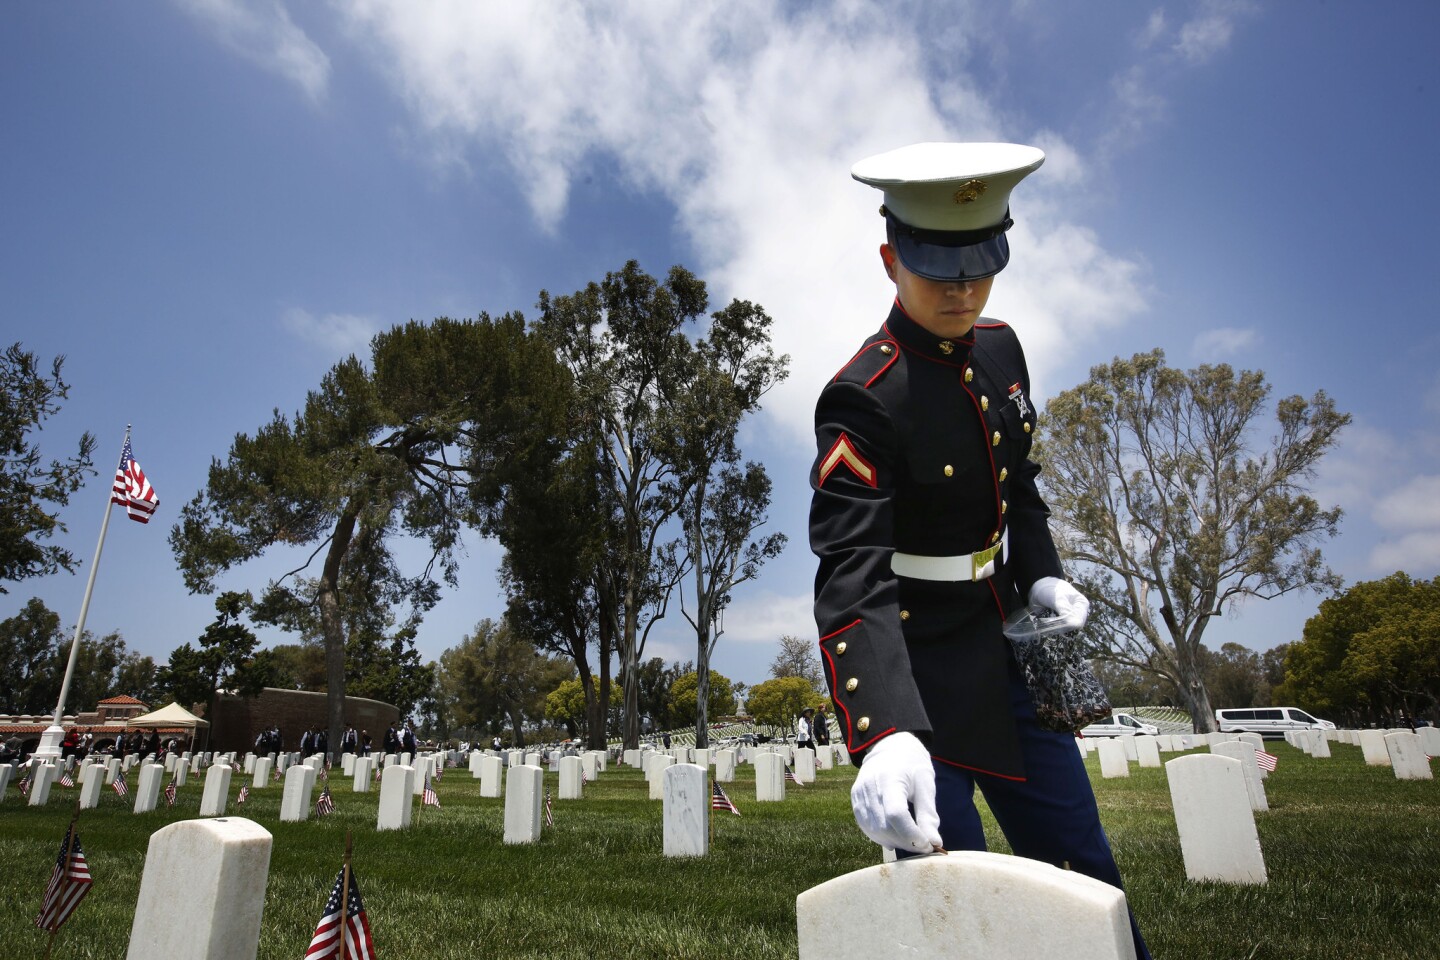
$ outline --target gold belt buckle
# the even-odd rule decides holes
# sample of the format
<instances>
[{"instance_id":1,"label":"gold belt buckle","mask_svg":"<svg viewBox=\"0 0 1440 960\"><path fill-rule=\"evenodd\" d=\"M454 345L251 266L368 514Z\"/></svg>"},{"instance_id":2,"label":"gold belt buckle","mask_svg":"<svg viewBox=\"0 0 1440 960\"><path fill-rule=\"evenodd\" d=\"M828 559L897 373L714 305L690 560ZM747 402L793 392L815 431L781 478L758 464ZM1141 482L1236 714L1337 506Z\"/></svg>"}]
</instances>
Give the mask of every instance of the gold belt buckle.
<instances>
[{"instance_id":1,"label":"gold belt buckle","mask_svg":"<svg viewBox=\"0 0 1440 960\"><path fill-rule=\"evenodd\" d=\"M972 554L972 581L978 581L982 579L981 570L992 562L1001 549L1001 542L997 541L993 546Z\"/></svg>"}]
</instances>

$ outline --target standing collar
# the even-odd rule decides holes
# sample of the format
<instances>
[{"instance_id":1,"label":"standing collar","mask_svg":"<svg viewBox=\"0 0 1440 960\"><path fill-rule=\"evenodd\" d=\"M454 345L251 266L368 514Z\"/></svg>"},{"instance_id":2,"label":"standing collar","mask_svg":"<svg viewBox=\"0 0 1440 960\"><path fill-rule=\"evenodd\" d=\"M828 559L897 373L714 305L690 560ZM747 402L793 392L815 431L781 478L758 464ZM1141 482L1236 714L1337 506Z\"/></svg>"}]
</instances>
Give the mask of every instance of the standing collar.
<instances>
[{"instance_id":1,"label":"standing collar","mask_svg":"<svg viewBox=\"0 0 1440 960\"><path fill-rule=\"evenodd\" d=\"M907 351L919 354L932 361L955 366L963 366L968 362L971 350L975 342L974 327L965 337L943 338L928 331L909 316L897 297L883 329Z\"/></svg>"}]
</instances>

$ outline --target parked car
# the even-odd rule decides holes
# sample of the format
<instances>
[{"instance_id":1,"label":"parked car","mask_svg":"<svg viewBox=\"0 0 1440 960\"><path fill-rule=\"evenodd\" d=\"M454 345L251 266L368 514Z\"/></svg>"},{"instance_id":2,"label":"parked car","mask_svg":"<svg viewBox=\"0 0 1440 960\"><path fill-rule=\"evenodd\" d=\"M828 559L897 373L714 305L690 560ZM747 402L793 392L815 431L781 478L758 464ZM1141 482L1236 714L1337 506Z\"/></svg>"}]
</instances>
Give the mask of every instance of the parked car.
<instances>
[{"instance_id":1,"label":"parked car","mask_svg":"<svg viewBox=\"0 0 1440 960\"><path fill-rule=\"evenodd\" d=\"M1298 707L1270 707L1266 708L1228 708L1215 711L1219 732L1252 732L1275 739L1282 738L1287 731L1314 729L1336 729L1335 723L1314 717Z\"/></svg>"},{"instance_id":2,"label":"parked car","mask_svg":"<svg viewBox=\"0 0 1440 960\"><path fill-rule=\"evenodd\" d=\"M1078 732L1084 737L1106 737L1148 735L1158 735L1159 731L1157 727L1127 713L1115 712L1107 720L1087 725Z\"/></svg>"}]
</instances>

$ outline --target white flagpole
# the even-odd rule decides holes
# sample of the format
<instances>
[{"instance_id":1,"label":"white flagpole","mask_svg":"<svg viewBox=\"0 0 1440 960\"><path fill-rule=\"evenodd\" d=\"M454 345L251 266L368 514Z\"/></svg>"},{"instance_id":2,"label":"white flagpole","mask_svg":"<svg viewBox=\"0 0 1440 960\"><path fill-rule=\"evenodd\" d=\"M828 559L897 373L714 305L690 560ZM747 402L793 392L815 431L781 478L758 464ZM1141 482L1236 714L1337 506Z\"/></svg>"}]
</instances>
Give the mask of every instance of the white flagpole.
<instances>
[{"instance_id":1,"label":"white flagpole","mask_svg":"<svg viewBox=\"0 0 1440 960\"><path fill-rule=\"evenodd\" d=\"M61 719L78 656L78 645L83 632L111 513L114 478L112 474L111 481L112 489L106 490L106 508L92 565L89 571L86 587L52 724L44 732L34 757L41 760L61 757L64 735ZM129 443L131 426L127 423L125 443ZM122 459L124 447L122 443Z\"/></svg>"}]
</instances>

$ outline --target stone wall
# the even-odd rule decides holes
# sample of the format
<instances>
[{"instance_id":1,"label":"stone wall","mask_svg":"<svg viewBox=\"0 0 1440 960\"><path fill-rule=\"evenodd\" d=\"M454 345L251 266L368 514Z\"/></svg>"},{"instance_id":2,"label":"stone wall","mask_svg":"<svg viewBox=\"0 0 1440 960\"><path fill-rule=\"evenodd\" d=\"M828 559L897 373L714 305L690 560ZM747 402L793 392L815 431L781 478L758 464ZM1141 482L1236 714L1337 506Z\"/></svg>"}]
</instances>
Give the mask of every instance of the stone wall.
<instances>
[{"instance_id":1,"label":"stone wall","mask_svg":"<svg viewBox=\"0 0 1440 960\"><path fill-rule=\"evenodd\" d=\"M252 749L257 735L272 725L280 727L285 750L298 750L302 734L307 728L325 729L327 722L327 694L323 692L298 691L267 687L256 697L250 699L221 694L207 718L211 722L209 748L216 751L243 751ZM360 697L346 697L346 719L359 731L368 730L378 751L388 724L399 722L399 710L393 705Z\"/></svg>"}]
</instances>

